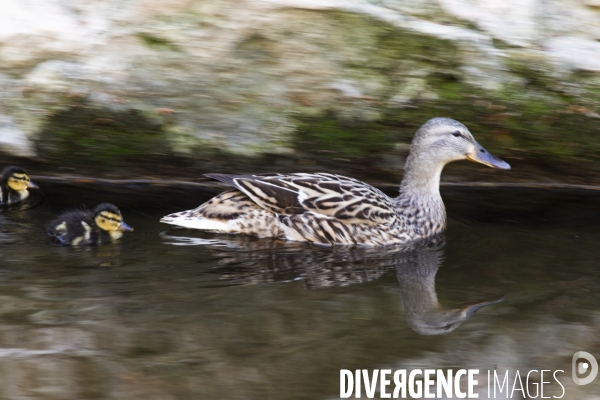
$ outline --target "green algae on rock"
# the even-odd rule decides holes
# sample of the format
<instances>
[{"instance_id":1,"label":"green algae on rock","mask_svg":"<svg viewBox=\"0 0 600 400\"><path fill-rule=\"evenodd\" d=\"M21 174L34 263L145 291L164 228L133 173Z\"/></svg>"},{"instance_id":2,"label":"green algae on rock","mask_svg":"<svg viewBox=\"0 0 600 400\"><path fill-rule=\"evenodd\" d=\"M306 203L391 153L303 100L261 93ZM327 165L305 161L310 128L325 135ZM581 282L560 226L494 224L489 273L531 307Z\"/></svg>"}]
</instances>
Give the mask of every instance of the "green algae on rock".
<instances>
[{"instance_id":1,"label":"green algae on rock","mask_svg":"<svg viewBox=\"0 0 600 400\"><path fill-rule=\"evenodd\" d=\"M82 103L50 117L47 121L36 144L37 150L44 158L60 164L68 164L72 166L83 165L87 166L97 164L101 170L106 165L116 168L130 162L143 162L144 158L153 154L169 151L163 128L156 122L146 118L138 112L131 110L120 112L90 107Z\"/></svg>"}]
</instances>

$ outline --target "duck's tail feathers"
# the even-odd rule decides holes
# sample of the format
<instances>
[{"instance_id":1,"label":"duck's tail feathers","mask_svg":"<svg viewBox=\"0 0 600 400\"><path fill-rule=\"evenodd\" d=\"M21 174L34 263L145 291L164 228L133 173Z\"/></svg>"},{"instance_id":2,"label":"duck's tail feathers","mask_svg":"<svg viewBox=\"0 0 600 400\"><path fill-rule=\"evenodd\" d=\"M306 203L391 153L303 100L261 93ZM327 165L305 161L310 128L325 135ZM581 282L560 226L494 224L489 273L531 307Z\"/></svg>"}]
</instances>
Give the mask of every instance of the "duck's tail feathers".
<instances>
[{"instance_id":1,"label":"duck's tail feathers","mask_svg":"<svg viewBox=\"0 0 600 400\"><path fill-rule=\"evenodd\" d=\"M218 232L230 232L231 228L228 220L220 220L207 218L203 218L198 216L194 216L192 212L193 210L186 211L170 214L161 218L160 222L186 228L195 229Z\"/></svg>"},{"instance_id":2,"label":"duck's tail feathers","mask_svg":"<svg viewBox=\"0 0 600 400\"><path fill-rule=\"evenodd\" d=\"M195 209L170 214L162 218L161 222L187 228L223 233L246 234L262 237L277 237L282 235L279 221L275 214L259 207L244 194L237 190L222 193Z\"/></svg>"}]
</instances>

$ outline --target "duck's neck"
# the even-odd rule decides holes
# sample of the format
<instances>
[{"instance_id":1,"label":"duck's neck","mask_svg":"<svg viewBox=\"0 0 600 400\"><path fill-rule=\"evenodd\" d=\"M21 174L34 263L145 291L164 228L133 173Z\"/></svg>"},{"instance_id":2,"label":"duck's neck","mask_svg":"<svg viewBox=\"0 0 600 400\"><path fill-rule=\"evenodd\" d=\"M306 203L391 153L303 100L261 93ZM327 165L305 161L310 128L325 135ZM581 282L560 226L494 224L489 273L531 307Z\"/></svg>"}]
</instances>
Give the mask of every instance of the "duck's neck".
<instances>
[{"instance_id":1,"label":"duck's neck","mask_svg":"<svg viewBox=\"0 0 600 400\"><path fill-rule=\"evenodd\" d=\"M405 167L405 175L400 186L400 194L397 200L401 213L403 209L408 209L407 215L411 214L415 216L411 224L422 228L428 231L422 233L427 236L440 232L445 228L446 220L445 208L439 190L440 176L445 164L433 161L425 153L419 156L409 155Z\"/></svg>"},{"instance_id":2,"label":"duck's neck","mask_svg":"<svg viewBox=\"0 0 600 400\"><path fill-rule=\"evenodd\" d=\"M121 231L112 231L108 232L109 236L110 236L111 240L116 240L122 237L123 236L123 232Z\"/></svg>"},{"instance_id":3,"label":"duck's neck","mask_svg":"<svg viewBox=\"0 0 600 400\"><path fill-rule=\"evenodd\" d=\"M405 175L401 184L401 192L408 192L423 195L439 196L439 186L441 173L444 167L443 163L433 161L423 156L417 157L410 155L407 160L405 167Z\"/></svg>"},{"instance_id":4,"label":"duck's neck","mask_svg":"<svg viewBox=\"0 0 600 400\"><path fill-rule=\"evenodd\" d=\"M7 184L1 182L0 187L0 203L6 203L8 204L24 200L29 197L29 193L27 189L17 191L13 189Z\"/></svg>"}]
</instances>

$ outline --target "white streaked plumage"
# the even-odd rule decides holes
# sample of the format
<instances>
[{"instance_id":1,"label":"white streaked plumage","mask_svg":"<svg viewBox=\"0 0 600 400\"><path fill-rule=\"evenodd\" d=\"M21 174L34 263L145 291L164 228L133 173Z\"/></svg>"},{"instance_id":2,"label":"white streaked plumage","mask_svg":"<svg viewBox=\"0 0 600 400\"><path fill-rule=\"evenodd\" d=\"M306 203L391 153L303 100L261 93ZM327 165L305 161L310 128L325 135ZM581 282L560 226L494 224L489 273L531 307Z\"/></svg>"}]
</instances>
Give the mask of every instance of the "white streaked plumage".
<instances>
[{"instance_id":1,"label":"white streaked plumage","mask_svg":"<svg viewBox=\"0 0 600 400\"><path fill-rule=\"evenodd\" d=\"M444 230L446 223L446 213L439 191L439 178L444 165L454 160L467 159L500 169L509 169L508 164L490 154L478 144L464 125L449 118L435 118L430 120L419 129L413 139L398 198L390 198L378 189L355 179L328 173L306 173L255 175L236 175L210 174L206 175L236 189L220 194L196 209L168 215L162 218L161 222L185 227L225 233L241 233L264 237L278 237L321 244L350 244L379 245L400 244L433 236Z\"/></svg>"}]
</instances>

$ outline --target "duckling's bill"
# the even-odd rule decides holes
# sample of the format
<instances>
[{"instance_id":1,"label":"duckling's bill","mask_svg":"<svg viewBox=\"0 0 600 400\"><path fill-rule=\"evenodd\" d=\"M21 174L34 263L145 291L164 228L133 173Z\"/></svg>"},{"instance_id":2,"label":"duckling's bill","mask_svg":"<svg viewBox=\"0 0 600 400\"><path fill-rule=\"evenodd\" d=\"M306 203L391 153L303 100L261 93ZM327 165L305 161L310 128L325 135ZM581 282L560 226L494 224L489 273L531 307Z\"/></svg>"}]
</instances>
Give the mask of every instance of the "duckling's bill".
<instances>
[{"instance_id":1,"label":"duckling's bill","mask_svg":"<svg viewBox=\"0 0 600 400\"><path fill-rule=\"evenodd\" d=\"M34 189L39 189L39 186L33 182L29 180L27 188Z\"/></svg>"},{"instance_id":2,"label":"duckling's bill","mask_svg":"<svg viewBox=\"0 0 600 400\"><path fill-rule=\"evenodd\" d=\"M493 168L505 170L510 170L511 168L509 164L497 157L488 152L485 148L482 147L479 143L475 142L475 146L474 150L466 155L466 158L471 161L478 162Z\"/></svg>"},{"instance_id":3,"label":"duckling's bill","mask_svg":"<svg viewBox=\"0 0 600 400\"><path fill-rule=\"evenodd\" d=\"M134 229L130 226L124 222L122 220L118 229L118 230L123 231L133 231Z\"/></svg>"}]
</instances>

